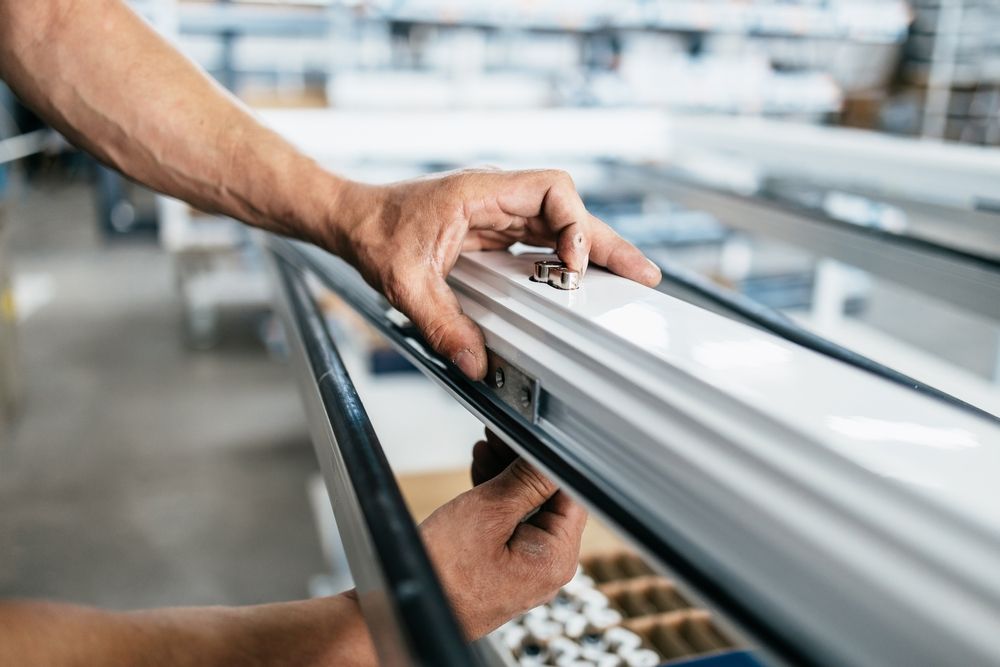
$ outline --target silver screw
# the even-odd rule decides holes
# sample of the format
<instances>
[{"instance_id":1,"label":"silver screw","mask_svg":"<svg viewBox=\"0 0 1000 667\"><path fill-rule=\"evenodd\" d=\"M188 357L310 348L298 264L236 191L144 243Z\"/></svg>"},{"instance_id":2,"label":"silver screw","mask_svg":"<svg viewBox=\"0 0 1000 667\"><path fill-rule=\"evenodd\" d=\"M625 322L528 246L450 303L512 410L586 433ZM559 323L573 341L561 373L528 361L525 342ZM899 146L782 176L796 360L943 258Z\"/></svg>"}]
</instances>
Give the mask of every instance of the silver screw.
<instances>
[{"instance_id":1,"label":"silver screw","mask_svg":"<svg viewBox=\"0 0 1000 667\"><path fill-rule=\"evenodd\" d=\"M520 397L521 401L521 405L524 409L530 407L531 403L531 392L530 388L523 388Z\"/></svg>"},{"instance_id":2,"label":"silver screw","mask_svg":"<svg viewBox=\"0 0 1000 667\"><path fill-rule=\"evenodd\" d=\"M505 377L504 372L502 368L497 368L495 372L494 379L496 388L502 388L505 382Z\"/></svg>"}]
</instances>

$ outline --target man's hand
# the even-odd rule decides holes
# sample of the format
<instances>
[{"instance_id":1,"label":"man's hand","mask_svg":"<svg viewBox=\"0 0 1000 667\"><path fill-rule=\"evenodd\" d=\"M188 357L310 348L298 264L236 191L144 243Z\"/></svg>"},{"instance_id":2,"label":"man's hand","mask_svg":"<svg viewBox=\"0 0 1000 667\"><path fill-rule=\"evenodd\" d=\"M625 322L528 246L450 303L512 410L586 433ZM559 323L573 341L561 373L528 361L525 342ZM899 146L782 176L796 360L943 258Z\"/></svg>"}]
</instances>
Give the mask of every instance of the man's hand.
<instances>
[{"instance_id":1,"label":"man's hand","mask_svg":"<svg viewBox=\"0 0 1000 667\"><path fill-rule=\"evenodd\" d=\"M620 275L653 286L660 280L659 270L585 208L569 175L559 171L504 172L493 170L466 171L379 187L350 182L331 174L259 122L247 110L158 35L121 0L0 0L0 75L29 106L78 145L138 181L208 212L218 212L270 231L315 242L347 258L415 324L435 350L476 380L486 373L483 335L463 312L444 280L462 250L505 248L517 241L554 248L570 269L585 271L588 259Z\"/></svg>"},{"instance_id":2,"label":"man's hand","mask_svg":"<svg viewBox=\"0 0 1000 667\"><path fill-rule=\"evenodd\" d=\"M550 599L574 574L578 564L581 539L587 516L583 509L522 459L518 458L489 432L488 440L477 443L473 451L472 477L476 487L438 509L421 526L423 539L457 615L469 639L477 639L519 614Z\"/></svg>"},{"instance_id":3,"label":"man's hand","mask_svg":"<svg viewBox=\"0 0 1000 667\"><path fill-rule=\"evenodd\" d=\"M467 170L380 187L344 184L337 214L344 215L324 244L353 263L369 283L384 293L391 303L412 320L433 348L474 380L484 377L487 367L483 335L473 321L463 314L457 299L444 281L463 250L503 249L518 241L532 245L555 248L558 255L572 270L585 271L589 260L627 278L655 287L661 278L659 269L603 222L588 213L568 173L550 170L509 172L494 170Z\"/></svg>"},{"instance_id":4,"label":"man's hand","mask_svg":"<svg viewBox=\"0 0 1000 667\"><path fill-rule=\"evenodd\" d=\"M356 597L351 593L326 598L248 607L174 608L132 612L114 612L57 603L0 600L0 665L99 665L110 667L153 663L167 667L205 667L249 664L354 667L374 667L377 657ZM586 514L582 509L488 432L488 441L475 445L472 475L476 487L438 509L421 525L422 537L468 639L479 638L516 615L549 599L575 572Z\"/></svg>"}]
</instances>

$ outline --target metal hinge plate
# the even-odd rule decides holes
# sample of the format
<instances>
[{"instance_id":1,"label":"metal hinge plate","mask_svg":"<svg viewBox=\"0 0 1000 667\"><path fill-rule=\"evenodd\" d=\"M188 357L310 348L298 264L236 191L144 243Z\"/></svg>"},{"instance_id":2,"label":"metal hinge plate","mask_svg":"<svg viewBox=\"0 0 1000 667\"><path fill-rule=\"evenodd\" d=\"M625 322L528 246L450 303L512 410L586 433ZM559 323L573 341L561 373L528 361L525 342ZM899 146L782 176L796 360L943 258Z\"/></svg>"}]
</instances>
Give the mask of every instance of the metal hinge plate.
<instances>
[{"instance_id":1,"label":"metal hinge plate","mask_svg":"<svg viewBox=\"0 0 1000 667\"><path fill-rule=\"evenodd\" d=\"M484 382L497 396L500 400L512 408L531 423L536 422L540 390L538 381L519 368L491 350L487 349L488 371Z\"/></svg>"}]
</instances>

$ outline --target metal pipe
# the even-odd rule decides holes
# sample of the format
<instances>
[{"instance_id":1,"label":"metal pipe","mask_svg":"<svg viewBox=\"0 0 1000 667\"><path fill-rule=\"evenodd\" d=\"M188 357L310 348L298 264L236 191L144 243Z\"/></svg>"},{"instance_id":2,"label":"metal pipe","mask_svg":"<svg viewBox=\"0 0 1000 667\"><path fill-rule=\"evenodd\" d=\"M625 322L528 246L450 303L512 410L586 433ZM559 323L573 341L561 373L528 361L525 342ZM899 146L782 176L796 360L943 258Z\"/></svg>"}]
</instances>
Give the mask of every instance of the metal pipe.
<instances>
[{"instance_id":1,"label":"metal pipe","mask_svg":"<svg viewBox=\"0 0 1000 667\"><path fill-rule=\"evenodd\" d=\"M364 407L318 309L304 283L299 271L280 257L275 262L288 316L295 324L297 341L301 343L332 437L325 442L313 437L335 511L349 504L356 506L370 549L354 544L354 558L348 555L370 631L383 663L459 667L481 664L468 645L447 600ZM389 646L397 638L401 638L405 647ZM373 564L379 576L366 576Z\"/></svg>"},{"instance_id":2,"label":"metal pipe","mask_svg":"<svg viewBox=\"0 0 1000 667\"><path fill-rule=\"evenodd\" d=\"M690 177L676 171L620 165L624 171L673 201L688 208L710 213L725 225L785 242L862 269L891 282L921 291L929 296L993 319L1000 319L1000 262L995 258L946 246L924 238L841 222L819 212L786 202L745 195L694 182Z\"/></svg>"},{"instance_id":3,"label":"metal pipe","mask_svg":"<svg viewBox=\"0 0 1000 667\"><path fill-rule=\"evenodd\" d=\"M49 130L43 129L5 139L0 141L0 165L15 161L41 151L49 134Z\"/></svg>"}]
</instances>

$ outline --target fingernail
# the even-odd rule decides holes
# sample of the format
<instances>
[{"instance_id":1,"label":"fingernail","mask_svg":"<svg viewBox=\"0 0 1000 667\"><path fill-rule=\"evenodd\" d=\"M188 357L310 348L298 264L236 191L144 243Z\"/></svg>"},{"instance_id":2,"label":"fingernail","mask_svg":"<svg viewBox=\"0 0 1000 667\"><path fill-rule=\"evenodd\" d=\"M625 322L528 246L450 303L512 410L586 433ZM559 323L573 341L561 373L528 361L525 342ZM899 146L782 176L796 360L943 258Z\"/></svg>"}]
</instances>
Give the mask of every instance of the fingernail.
<instances>
[{"instance_id":1,"label":"fingernail","mask_svg":"<svg viewBox=\"0 0 1000 667\"><path fill-rule=\"evenodd\" d=\"M648 273L650 281L654 281L658 283L662 279L661 270L652 260L647 260L649 267Z\"/></svg>"},{"instance_id":2,"label":"fingernail","mask_svg":"<svg viewBox=\"0 0 1000 667\"><path fill-rule=\"evenodd\" d=\"M480 374L478 361L473 353L468 350L462 350L454 359L455 365L467 376L473 379L479 379Z\"/></svg>"}]
</instances>

